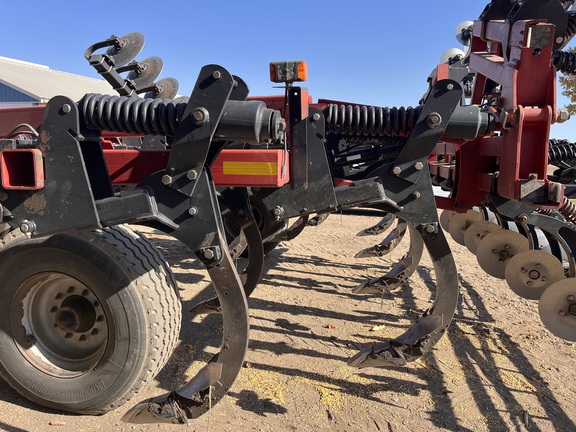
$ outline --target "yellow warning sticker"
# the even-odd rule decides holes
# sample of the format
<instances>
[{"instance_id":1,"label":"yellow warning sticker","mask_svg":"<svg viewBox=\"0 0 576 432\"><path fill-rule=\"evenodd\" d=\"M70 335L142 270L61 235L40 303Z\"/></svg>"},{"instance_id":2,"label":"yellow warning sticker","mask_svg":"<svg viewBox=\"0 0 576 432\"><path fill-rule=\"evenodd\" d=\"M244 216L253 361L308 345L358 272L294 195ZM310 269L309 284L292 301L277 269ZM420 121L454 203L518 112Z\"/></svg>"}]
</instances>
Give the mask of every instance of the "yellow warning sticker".
<instances>
[{"instance_id":1,"label":"yellow warning sticker","mask_svg":"<svg viewBox=\"0 0 576 432\"><path fill-rule=\"evenodd\" d=\"M276 162L247 162L225 161L223 163L223 175L245 175L268 176L276 176L278 173L278 166Z\"/></svg>"}]
</instances>

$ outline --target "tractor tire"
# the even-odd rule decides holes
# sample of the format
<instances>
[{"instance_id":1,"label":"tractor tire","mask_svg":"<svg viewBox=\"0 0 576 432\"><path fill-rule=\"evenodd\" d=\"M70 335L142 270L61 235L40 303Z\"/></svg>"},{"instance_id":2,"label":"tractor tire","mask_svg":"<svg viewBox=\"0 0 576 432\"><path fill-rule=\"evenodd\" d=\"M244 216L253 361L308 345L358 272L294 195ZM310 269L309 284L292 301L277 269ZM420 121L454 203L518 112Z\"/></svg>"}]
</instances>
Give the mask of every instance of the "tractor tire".
<instances>
[{"instance_id":1,"label":"tractor tire","mask_svg":"<svg viewBox=\"0 0 576 432\"><path fill-rule=\"evenodd\" d=\"M102 414L125 403L154 378L170 357L179 335L181 320L181 305L175 280L167 263L151 242L128 226L118 226L102 230L72 234L66 233L39 239L18 239L6 245L0 254L0 375L16 390L31 401L50 408L82 414Z\"/></svg>"}]
</instances>

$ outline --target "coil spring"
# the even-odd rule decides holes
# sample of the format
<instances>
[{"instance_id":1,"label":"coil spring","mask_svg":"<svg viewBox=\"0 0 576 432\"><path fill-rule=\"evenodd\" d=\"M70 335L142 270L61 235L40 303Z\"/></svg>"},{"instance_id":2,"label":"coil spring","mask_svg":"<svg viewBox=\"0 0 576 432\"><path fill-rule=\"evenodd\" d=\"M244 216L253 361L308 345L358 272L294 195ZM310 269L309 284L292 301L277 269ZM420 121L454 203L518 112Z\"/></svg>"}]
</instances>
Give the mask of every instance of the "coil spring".
<instances>
[{"instance_id":1,"label":"coil spring","mask_svg":"<svg viewBox=\"0 0 576 432\"><path fill-rule=\"evenodd\" d=\"M146 99L134 97L104 95L100 94L87 94L78 104L81 118L88 129L112 131L126 133L173 136L186 107L186 103L177 103L169 100L155 99Z\"/></svg>"},{"instance_id":2,"label":"coil spring","mask_svg":"<svg viewBox=\"0 0 576 432\"><path fill-rule=\"evenodd\" d=\"M566 197L564 197L563 202L559 209L559 212L570 222L574 224L576 224L576 204L575 204Z\"/></svg>"},{"instance_id":3,"label":"coil spring","mask_svg":"<svg viewBox=\"0 0 576 432\"><path fill-rule=\"evenodd\" d=\"M328 133L336 133L346 136L367 136L374 137L397 136L408 136L415 125L421 112L421 108L388 107L358 106L330 104L323 109L326 120Z\"/></svg>"},{"instance_id":4,"label":"coil spring","mask_svg":"<svg viewBox=\"0 0 576 432\"><path fill-rule=\"evenodd\" d=\"M576 75L576 53L573 53L565 51L553 51L553 63L557 70L567 75Z\"/></svg>"},{"instance_id":5,"label":"coil spring","mask_svg":"<svg viewBox=\"0 0 576 432\"><path fill-rule=\"evenodd\" d=\"M571 143L565 140L550 140L548 159L548 164L556 165L564 161L568 161L572 159L576 158L576 143Z\"/></svg>"}]
</instances>

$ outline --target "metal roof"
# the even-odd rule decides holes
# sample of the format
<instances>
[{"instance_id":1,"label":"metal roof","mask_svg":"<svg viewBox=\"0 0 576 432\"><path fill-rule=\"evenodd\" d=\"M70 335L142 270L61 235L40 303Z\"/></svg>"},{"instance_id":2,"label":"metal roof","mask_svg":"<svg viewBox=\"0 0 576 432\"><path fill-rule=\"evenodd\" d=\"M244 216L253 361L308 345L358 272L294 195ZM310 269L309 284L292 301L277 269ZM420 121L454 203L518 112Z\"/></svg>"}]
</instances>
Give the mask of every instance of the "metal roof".
<instances>
[{"instance_id":1,"label":"metal roof","mask_svg":"<svg viewBox=\"0 0 576 432\"><path fill-rule=\"evenodd\" d=\"M40 103L45 103L54 96L61 95L68 97L75 101L79 100L87 93L116 94L111 86L106 81L51 69L47 66L21 61L0 56L0 83L12 88L34 99Z\"/></svg>"}]
</instances>

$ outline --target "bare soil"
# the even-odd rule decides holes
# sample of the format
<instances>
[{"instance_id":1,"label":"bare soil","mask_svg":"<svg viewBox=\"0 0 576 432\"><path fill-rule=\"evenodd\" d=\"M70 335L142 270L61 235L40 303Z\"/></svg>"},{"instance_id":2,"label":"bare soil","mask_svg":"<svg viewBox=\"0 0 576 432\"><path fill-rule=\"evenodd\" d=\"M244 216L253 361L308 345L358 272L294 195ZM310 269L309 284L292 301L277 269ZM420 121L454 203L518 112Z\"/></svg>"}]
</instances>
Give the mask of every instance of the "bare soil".
<instances>
[{"instance_id":1,"label":"bare soil","mask_svg":"<svg viewBox=\"0 0 576 432\"><path fill-rule=\"evenodd\" d=\"M123 424L120 418L133 403L100 417L70 415L45 409L28 402L0 380L0 429L10 431L177 431L415 431L420 430L481 431L576 431L576 410L574 403L576 344L555 338L541 325L536 302L518 298L503 281L485 275L467 249L450 240L459 270L462 294L460 305L448 333L430 354L405 367L357 370L345 363L358 349L400 334L429 306L435 291L435 277L426 253L417 272L400 292L383 295L355 295L351 290L364 280L384 274L403 254L409 243L405 240L392 255L379 259L354 259L356 251L380 242L383 237L355 237L356 233L378 221L374 218L333 215L320 227L308 227L297 239L281 244L266 257L266 267L261 284L249 301L251 312L251 340L245 366L228 396L204 416L184 426ZM193 372L219 347L220 317L196 317L185 315L180 343L169 363L155 381L134 401L161 394L188 380ZM172 264L182 292L185 312L198 301L214 295L205 272L182 245L161 234L149 233Z\"/></svg>"}]
</instances>

